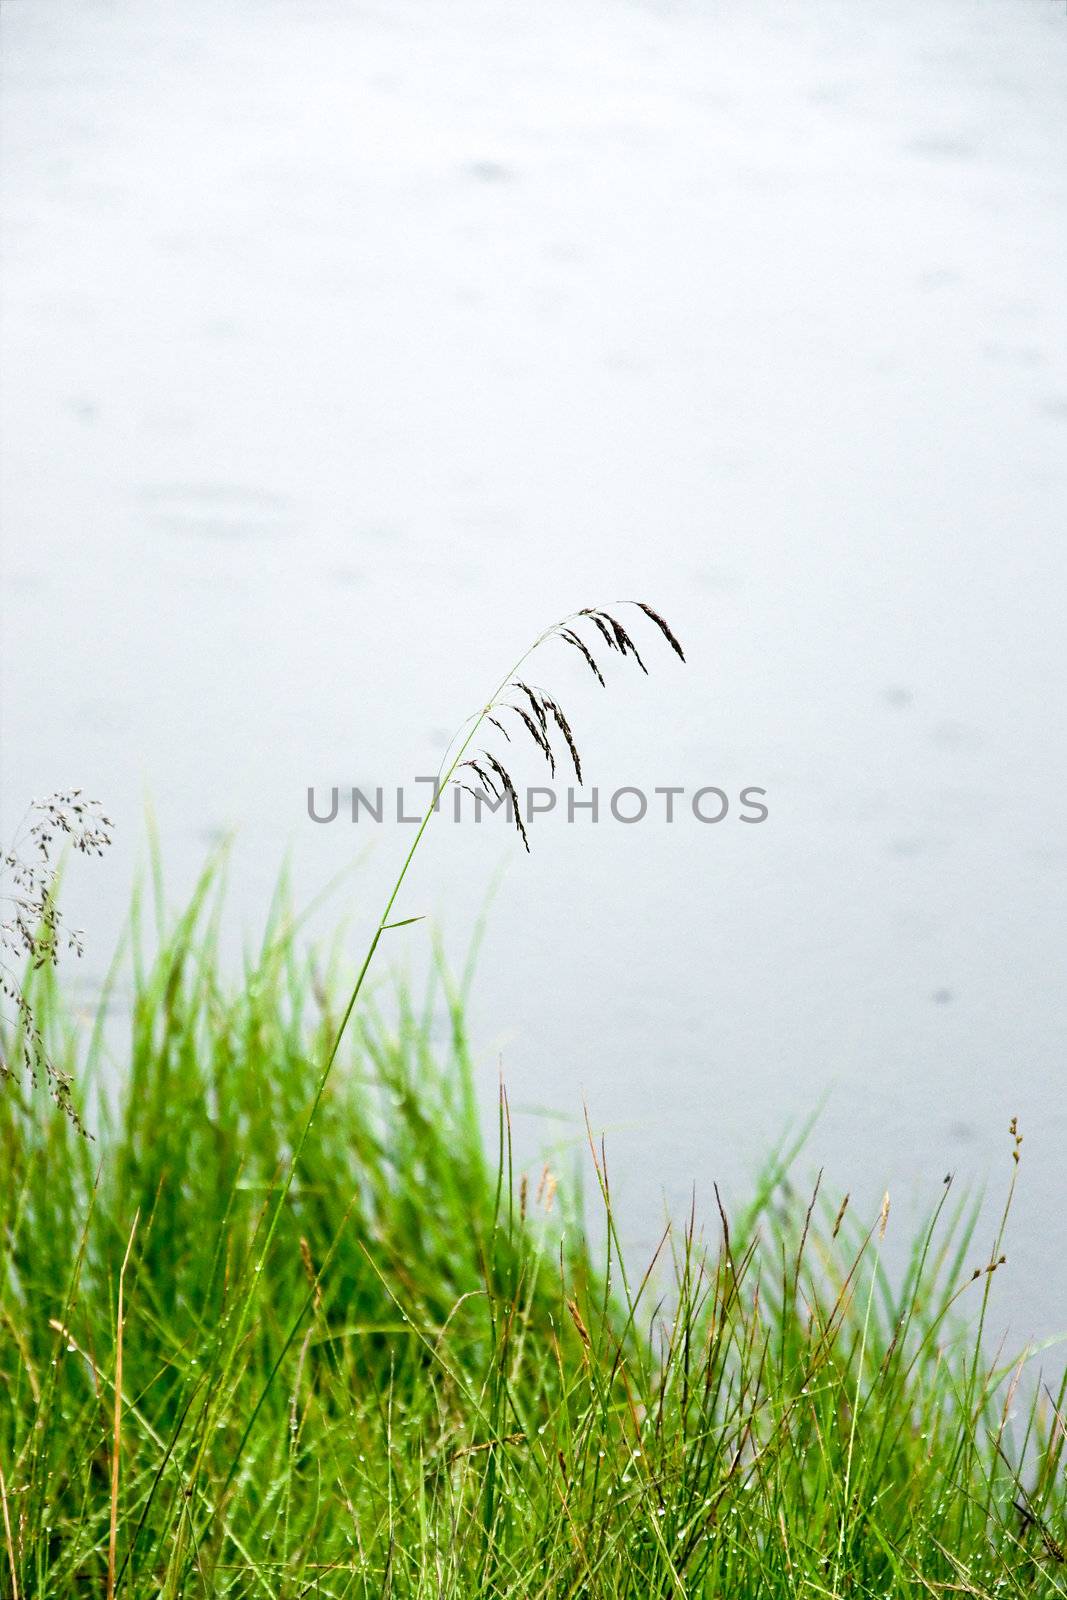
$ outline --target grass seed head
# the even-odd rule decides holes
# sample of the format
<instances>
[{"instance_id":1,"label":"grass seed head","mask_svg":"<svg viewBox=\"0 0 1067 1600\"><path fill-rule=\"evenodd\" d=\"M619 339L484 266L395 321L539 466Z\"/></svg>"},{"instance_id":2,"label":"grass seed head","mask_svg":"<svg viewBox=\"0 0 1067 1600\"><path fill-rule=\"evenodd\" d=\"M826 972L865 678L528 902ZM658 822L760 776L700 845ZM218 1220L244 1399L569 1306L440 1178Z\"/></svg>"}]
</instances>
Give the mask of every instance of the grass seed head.
<instances>
[{"instance_id":1,"label":"grass seed head","mask_svg":"<svg viewBox=\"0 0 1067 1600\"><path fill-rule=\"evenodd\" d=\"M66 845L86 856L100 856L112 841L113 824L98 802L86 798L80 789L57 792L31 804L27 818L33 818L17 835L10 847L0 853L0 997L8 1003L25 1070L34 1085L43 1078L52 1098L79 1131L85 1132L73 1104L71 1078L57 1067L47 1048L33 1002L6 958L23 961L32 973L58 965L62 951L83 955L82 932L67 927L56 901L58 863L54 858L56 846ZM0 1079L16 1076L0 1043Z\"/></svg>"},{"instance_id":2,"label":"grass seed head","mask_svg":"<svg viewBox=\"0 0 1067 1600\"><path fill-rule=\"evenodd\" d=\"M580 753L569 722L558 702L548 693L517 677L509 685L525 699L525 706L511 700L495 697L481 715L512 744L512 739L503 717L507 711L519 719L548 763L553 778L556 774L556 755L553 743L554 734L562 737L579 784L584 783ZM588 621L608 647L623 657L631 657L646 675L648 670L631 635L617 617L602 608L584 608L546 631L536 644L557 636L580 654L602 687L606 683L597 661L578 629L583 620ZM509 774L487 750L480 751L478 757L459 762L459 767L471 768L497 800L502 791L511 804L516 825L527 851L531 848L520 812L517 792ZM682 661L686 659L679 641L663 616L644 602L626 602L637 606L653 623ZM487 775L487 766L495 776L495 782Z\"/></svg>"},{"instance_id":3,"label":"grass seed head","mask_svg":"<svg viewBox=\"0 0 1067 1600\"><path fill-rule=\"evenodd\" d=\"M562 710L555 700L545 697L544 703L560 731L564 739L568 749L578 782L582 784L582 775L580 757L570 726Z\"/></svg>"},{"instance_id":4,"label":"grass seed head","mask_svg":"<svg viewBox=\"0 0 1067 1600\"><path fill-rule=\"evenodd\" d=\"M529 841L522 818L518 796L510 775L498 760L489 752L483 752L484 759L488 762L499 779L504 792L511 804L514 821L528 854L530 850Z\"/></svg>"},{"instance_id":5,"label":"grass seed head","mask_svg":"<svg viewBox=\"0 0 1067 1600\"><path fill-rule=\"evenodd\" d=\"M529 732L536 745L545 757L554 778L556 766L554 753L546 731L539 726L522 707L512 706L512 710L520 719Z\"/></svg>"},{"instance_id":6,"label":"grass seed head","mask_svg":"<svg viewBox=\"0 0 1067 1600\"><path fill-rule=\"evenodd\" d=\"M582 638L570 628L562 627L557 630L557 635L574 648L583 656L600 685L605 687L605 680L595 659Z\"/></svg>"},{"instance_id":7,"label":"grass seed head","mask_svg":"<svg viewBox=\"0 0 1067 1600\"><path fill-rule=\"evenodd\" d=\"M660 630L671 647L681 660L685 662L685 656L682 646L664 618L645 602L637 601L634 604L649 617Z\"/></svg>"}]
</instances>

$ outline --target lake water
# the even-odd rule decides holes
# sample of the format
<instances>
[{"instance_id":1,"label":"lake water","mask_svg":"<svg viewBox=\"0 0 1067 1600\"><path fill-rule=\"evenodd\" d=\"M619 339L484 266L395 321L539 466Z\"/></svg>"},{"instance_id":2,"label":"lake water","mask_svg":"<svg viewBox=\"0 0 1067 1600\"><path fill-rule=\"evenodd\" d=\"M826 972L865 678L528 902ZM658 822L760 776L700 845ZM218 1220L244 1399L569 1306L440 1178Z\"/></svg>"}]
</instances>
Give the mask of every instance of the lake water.
<instances>
[{"instance_id":1,"label":"lake water","mask_svg":"<svg viewBox=\"0 0 1067 1600\"><path fill-rule=\"evenodd\" d=\"M1021 1194L1001 1296L1020 1338L1067 1329L1065 662L1067 459L1067 14L1053 1L900 0L897 4L378 3L187 0L180 6L10 0L5 7L3 822L8 833L29 796L77 783L103 798L120 827L111 857L70 875L71 915L89 931L88 988L117 935L152 798L176 901L223 830L240 826L231 869L234 938L255 928L286 849L305 899L363 853L323 921L349 916L357 955L411 828L308 821L307 785L394 785L435 769L447 736L539 628L572 607L643 596L668 615L688 649L686 669L646 631L650 677L616 666L606 691L559 645L535 669L565 704L603 797L623 785L767 789L765 825L539 820L530 858L500 823L432 829L397 914L433 913L457 954L500 871L473 1000L475 1043L487 1111L503 1066L523 1151L579 1140L582 1097L608 1145L631 1239L651 1239L663 1204L710 1209L713 1177L737 1197L768 1145L828 1096L800 1167L876 1206L887 1185L902 1227L935 1200L946 1171L1003 1193L1014 1113L1025 1133ZM425 930L394 933L393 954L417 968ZM521 778L541 782L532 747Z\"/></svg>"}]
</instances>

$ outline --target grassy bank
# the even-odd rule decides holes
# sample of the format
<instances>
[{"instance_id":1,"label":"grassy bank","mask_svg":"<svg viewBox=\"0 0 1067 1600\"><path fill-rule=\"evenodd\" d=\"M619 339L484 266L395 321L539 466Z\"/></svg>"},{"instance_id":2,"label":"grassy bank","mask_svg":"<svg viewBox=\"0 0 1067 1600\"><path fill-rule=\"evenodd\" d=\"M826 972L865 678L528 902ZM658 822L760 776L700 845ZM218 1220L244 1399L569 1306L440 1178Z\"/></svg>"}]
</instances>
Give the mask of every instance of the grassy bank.
<instances>
[{"instance_id":1,"label":"grassy bank","mask_svg":"<svg viewBox=\"0 0 1067 1600\"><path fill-rule=\"evenodd\" d=\"M570 1173L513 1171L503 1106L498 1151L485 1148L473 1100L461 994L441 978L434 1013L390 988L361 1010L329 1082L276 1226L272 1205L345 1001L343 962L300 956L282 906L240 979L227 979L217 955L215 882L208 876L189 910L148 959L136 939L124 970L133 989L120 1052L121 1099L92 1106L92 1079L114 1069L104 1027L72 1023L53 974L40 973L34 1003L52 1048L89 1098L90 1143L43 1097L0 1094L3 1248L0 1288L0 1450L4 1507L0 1592L6 1596L670 1596L1050 1595L1066 1593L1063 1393L994 1363L979 1342L984 1301L1002 1248L973 1238L967 1209L945 1188L903 1274L892 1281L881 1261L886 1214L858 1218L829 1185L802 1195L773 1163L746 1214L673 1227L648 1278L620 1258L603 1153L591 1147L586 1162L595 1248L587 1243Z\"/></svg>"}]
</instances>

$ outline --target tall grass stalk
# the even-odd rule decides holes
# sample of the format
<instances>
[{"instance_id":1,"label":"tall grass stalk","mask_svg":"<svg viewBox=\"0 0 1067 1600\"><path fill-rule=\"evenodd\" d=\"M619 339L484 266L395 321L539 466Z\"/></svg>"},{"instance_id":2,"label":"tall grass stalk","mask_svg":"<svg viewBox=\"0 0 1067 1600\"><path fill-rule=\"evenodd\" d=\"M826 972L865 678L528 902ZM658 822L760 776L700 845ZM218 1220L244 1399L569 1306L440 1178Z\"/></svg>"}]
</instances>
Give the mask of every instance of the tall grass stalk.
<instances>
[{"instance_id":1,"label":"tall grass stalk","mask_svg":"<svg viewBox=\"0 0 1067 1600\"><path fill-rule=\"evenodd\" d=\"M439 800L462 769L468 768L498 798L506 802L527 850L529 845L513 780L500 759L490 750L481 750L477 760L466 755L487 722L510 740L503 718L519 718L555 773L552 731L561 732L580 783L580 759L570 726L557 701L540 688L534 689L518 677L526 663L550 639L557 638L577 650L604 686L603 674L578 629L586 625L618 656L633 659L643 672L648 672L629 632L613 613L600 608L586 608L555 623L538 635L502 678L482 708L469 717L451 744L459 744L453 755L446 754L433 802L428 805L381 913L318 1076L313 1095L290 1158L267 1209L246 1293L240 1298L231 1328L224 1325L211 1366L213 1385L206 1407L209 1426L225 1399L242 1342L257 1300L258 1286L289 1193L342 1042L384 934L393 926L405 926L419 918L390 922L393 909ZM205 1537L215 1508L207 1505L198 1527L194 1526L196 1497L190 1497L189 1513L181 1518L179 1542L188 1534L195 1544ZM654 625L684 662L683 649L665 619L644 602L627 602L636 606Z\"/></svg>"}]
</instances>

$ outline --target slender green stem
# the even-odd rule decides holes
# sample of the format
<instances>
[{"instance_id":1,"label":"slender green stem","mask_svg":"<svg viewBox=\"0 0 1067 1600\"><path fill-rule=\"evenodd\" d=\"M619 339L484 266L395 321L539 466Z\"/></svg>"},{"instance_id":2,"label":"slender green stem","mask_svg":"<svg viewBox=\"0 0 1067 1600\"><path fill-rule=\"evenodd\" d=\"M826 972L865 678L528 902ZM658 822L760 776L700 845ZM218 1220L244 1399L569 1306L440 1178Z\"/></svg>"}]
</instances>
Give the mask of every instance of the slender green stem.
<instances>
[{"instance_id":1,"label":"slender green stem","mask_svg":"<svg viewBox=\"0 0 1067 1600\"><path fill-rule=\"evenodd\" d=\"M237 1352L247 1330L259 1282L307 1141L341 1045L394 906L432 816L439 810L441 799L481 727L512 679L533 653L557 629L568 624L579 613L573 613L542 632L522 654L503 677L479 712L472 716L468 730L437 783L435 795L427 807L383 909L348 998L338 1029L318 1078L309 1108L272 1208L246 1291L238 1305L236 1319L218 1383L209 1406L215 1410L223 1405L233 1373ZM194 1543L200 1543L213 1516L211 1510ZM194 1478L202 1463L203 1447L194 1469ZM203 1438L210 1438L210 1429L205 1428Z\"/></svg>"}]
</instances>

